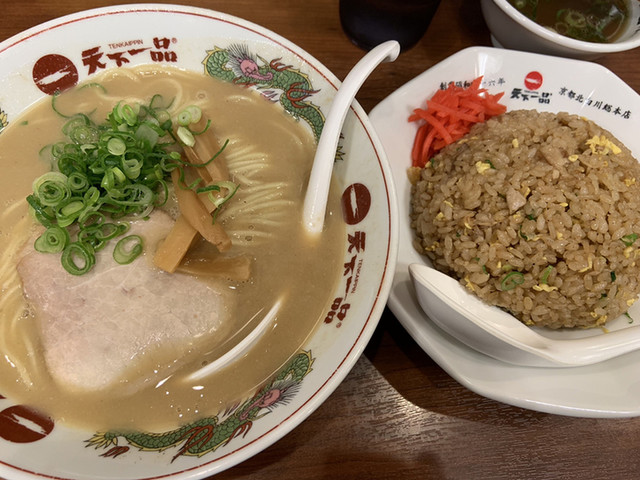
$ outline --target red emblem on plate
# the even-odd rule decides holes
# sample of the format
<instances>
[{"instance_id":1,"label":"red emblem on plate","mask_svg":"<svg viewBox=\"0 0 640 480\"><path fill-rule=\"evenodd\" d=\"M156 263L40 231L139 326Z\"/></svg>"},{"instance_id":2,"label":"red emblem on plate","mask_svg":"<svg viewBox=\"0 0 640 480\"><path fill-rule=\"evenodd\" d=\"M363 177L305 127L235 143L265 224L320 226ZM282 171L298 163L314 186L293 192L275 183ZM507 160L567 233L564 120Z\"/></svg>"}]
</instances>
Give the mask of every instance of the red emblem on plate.
<instances>
[{"instance_id":1,"label":"red emblem on plate","mask_svg":"<svg viewBox=\"0 0 640 480\"><path fill-rule=\"evenodd\" d=\"M0 412L0 436L6 440L16 443L28 443L40 440L50 434L54 427L54 422L48 417L27 406L19 405L14 405Z\"/></svg>"},{"instance_id":2,"label":"red emblem on plate","mask_svg":"<svg viewBox=\"0 0 640 480\"><path fill-rule=\"evenodd\" d=\"M349 225L355 225L362 221L368 213L371 205L371 196L368 189L364 184L356 183L347 187L342 196L342 203L343 215L345 222Z\"/></svg>"},{"instance_id":3,"label":"red emblem on plate","mask_svg":"<svg viewBox=\"0 0 640 480\"><path fill-rule=\"evenodd\" d=\"M42 57L35 63L32 72L33 79L38 88L46 94L51 95L65 90L76 85L79 77L77 69L73 63L67 58L63 56L55 54L50 54Z\"/></svg>"},{"instance_id":4,"label":"red emblem on plate","mask_svg":"<svg viewBox=\"0 0 640 480\"><path fill-rule=\"evenodd\" d=\"M526 88L530 90L536 90L541 87L543 82L543 78L541 73L536 71L531 71L525 76L524 83Z\"/></svg>"}]
</instances>

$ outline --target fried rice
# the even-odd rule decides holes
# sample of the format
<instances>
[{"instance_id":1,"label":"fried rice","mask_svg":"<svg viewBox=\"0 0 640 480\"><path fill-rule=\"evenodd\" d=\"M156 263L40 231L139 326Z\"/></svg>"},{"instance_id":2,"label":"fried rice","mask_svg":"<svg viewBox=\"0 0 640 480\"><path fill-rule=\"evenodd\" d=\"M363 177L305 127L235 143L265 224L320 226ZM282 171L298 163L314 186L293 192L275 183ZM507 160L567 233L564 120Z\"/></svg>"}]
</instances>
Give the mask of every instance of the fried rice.
<instances>
[{"instance_id":1,"label":"fried rice","mask_svg":"<svg viewBox=\"0 0 640 480\"><path fill-rule=\"evenodd\" d=\"M505 309L526 324L554 328L599 326L625 313L640 293L640 266L636 261L640 251L640 166L628 149L609 132L585 118L565 113L554 114L532 110L516 110L475 125L467 136L443 149L422 169L412 171L411 224L415 232L414 248L430 258L436 268L459 279L466 288L488 303Z\"/></svg>"}]
</instances>

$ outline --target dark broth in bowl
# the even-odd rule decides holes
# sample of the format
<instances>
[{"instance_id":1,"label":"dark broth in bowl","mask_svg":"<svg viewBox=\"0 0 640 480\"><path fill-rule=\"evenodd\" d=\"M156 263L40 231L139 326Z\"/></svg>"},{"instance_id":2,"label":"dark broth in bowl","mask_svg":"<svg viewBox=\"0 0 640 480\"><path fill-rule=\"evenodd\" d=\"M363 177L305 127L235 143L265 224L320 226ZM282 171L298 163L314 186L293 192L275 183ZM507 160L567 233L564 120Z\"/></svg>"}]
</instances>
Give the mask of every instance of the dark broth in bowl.
<instances>
[{"instance_id":1,"label":"dark broth in bowl","mask_svg":"<svg viewBox=\"0 0 640 480\"><path fill-rule=\"evenodd\" d=\"M51 100L42 101L15 120L0 134L0 194L3 208L0 213L1 287L0 307L0 394L33 407L59 421L92 429L122 427L140 429L166 428L214 414L251 395L303 346L325 314L342 269L345 230L334 185L322 241L308 242L300 219L305 187L315 150L315 140L306 126L254 91L202 75L179 70L146 67L132 70L119 69L95 79L103 88L76 88L56 97L56 109L61 112L84 112L101 122L119 100L147 102L157 93L179 105L198 104L213 123L211 127L220 141L230 140L224 152L231 176L241 187L217 217L233 240L230 251L218 254L224 258L248 258L251 262L251 278L243 281L178 273L161 275L184 279L181 292L162 291L158 297L164 303L140 308L130 301L132 290L123 282L101 288L87 300L84 281L74 283L56 260L51 278L26 281L18 272L24 260L24 246L37 230L25 201L35 178L50 169L49 159L39 159L45 146L61 140L64 119L52 110ZM78 319L76 324L62 330L57 319L47 319L24 291L41 281L64 289L67 277L74 289L63 290L62 299L70 305L96 301L92 311L110 308L114 302L122 302L123 313L104 319L107 339L90 338L92 314ZM222 355L276 304L280 305L273 325L252 349L231 366L193 383L185 380L194 371ZM132 339L133 331L145 336L141 316L147 315L151 331L154 327L154 312L176 309L176 319L186 310L195 316L212 316L210 328L205 320L199 323L200 332L183 331L153 332L140 340ZM97 382L122 346L138 343L146 345L98 387L87 388L78 377ZM201 244L192 250L190 262L205 263L212 257L211 248ZM148 251L134 262L140 270L153 269L148 259L154 252ZM183 343L168 343L180 334ZM87 343L98 346L83 353ZM68 355L67 366L57 360ZM86 281L97 280L90 271ZM172 210L160 214L170 219Z\"/></svg>"},{"instance_id":2,"label":"dark broth in bowl","mask_svg":"<svg viewBox=\"0 0 640 480\"><path fill-rule=\"evenodd\" d=\"M600 43L610 43L615 41L624 30L629 14L629 7L626 0L508 0L516 9L540 25L551 29L565 36L579 40Z\"/></svg>"}]
</instances>

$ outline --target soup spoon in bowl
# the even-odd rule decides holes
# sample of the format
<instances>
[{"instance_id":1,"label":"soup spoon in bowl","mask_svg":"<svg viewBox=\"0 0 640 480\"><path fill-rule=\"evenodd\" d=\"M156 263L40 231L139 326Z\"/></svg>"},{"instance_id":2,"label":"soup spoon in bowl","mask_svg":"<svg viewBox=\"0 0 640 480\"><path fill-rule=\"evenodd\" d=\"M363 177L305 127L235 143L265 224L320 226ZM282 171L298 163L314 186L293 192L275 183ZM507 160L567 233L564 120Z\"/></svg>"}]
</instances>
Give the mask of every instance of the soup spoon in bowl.
<instances>
[{"instance_id":1,"label":"soup spoon in bowl","mask_svg":"<svg viewBox=\"0 0 640 480\"><path fill-rule=\"evenodd\" d=\"M243 356L249 351L268 330L271 325L273 324L281 305L281 299L278 299L256 327L244 338L235 346L223 355L212 362L205 365L188 375L186 381L190 382L194 381L198 381L222 369Z\"/></svg>"},{"instance_id":2,"label":"soup spoon in bowl","mask_svg":"<svg viewBox=\"0 0 640 480\"><path fill-rule=\"evenodd\" d=\"M321 134L314 160L305 198L303 214L305 228L309 233L318 234L322 231L333 164L340 134L345 118L358 90L377 65L385 61L394 61L400 53L400 46L397 41L391 40L378 45L363 57L348 74L335 96ZM208 376L232 363L251 349L269 328L277 314L279 307L278 301L254 329L240 342L233 348L219 358L192 373L187 377L187 381L196 381Z\"/></svg>"},{"instance_id":3,"label":"soup spoon in bowl","mask_svg":"<svg viewBox=\"0 0 640 480\"><path fill-rule=\"evenodd\" d=\"M307 233L318 235L323 229L326 207L333 166L338 142L344 120L357 92L374 69L382 62L392 62L397 58L400 52L400 44L394 40L390 40L375 47L362 58L351 70L338 90L331 106L319 140L304 201L303 212L303 223Z\"/></svg>"},{"instance_id":4,"label":"soup spoon in bowl","mask_svg":"<svg viewBox=\"0 0 640 480\"><path fill-rule=\"evenodd\" d=\"M488 305L465 289L457 280L427 265L417 263L409 265L409 271L415 287L419 303L427 315L445 331L469 346L496 359L521 366L572 367L597 363L640 349L640 326L623 328L618 330L575 339L577 333L595 333L583 330L579 332L553 332L567 335L565 339L550 338L525 325L510 314L497 307Z\"/></svg>"}]
</instances>

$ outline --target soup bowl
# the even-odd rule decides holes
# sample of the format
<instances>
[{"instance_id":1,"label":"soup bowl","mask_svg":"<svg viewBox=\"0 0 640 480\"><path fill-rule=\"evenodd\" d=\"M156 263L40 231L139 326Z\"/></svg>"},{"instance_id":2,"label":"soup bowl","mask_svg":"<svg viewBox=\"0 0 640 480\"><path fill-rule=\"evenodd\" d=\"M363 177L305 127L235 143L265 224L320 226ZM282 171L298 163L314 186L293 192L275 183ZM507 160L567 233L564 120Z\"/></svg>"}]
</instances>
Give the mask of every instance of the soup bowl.
<instances>
[{"instance_id":1,"label":"soup bowl","mask_svg":"<svg viewBox=\"0 0 640 480\"><path fill-rule=\"evenodd\" d=\"M616 40L610 43L599 43L577 40L560 34L538 24L519 11L506 0L481 0L481 6L484 18L491 32L493 46L580 59L592 59L611 53L633 49L640 46L640 3L633 1L628 2L630 13L623 31Z\"/></svg>"},{"instance_id":2,"label":"soup bowl","mask_svg":"<svg viewBox=\"0 0 640 480\"><path fill-rule=\"evenodd\" d=\"M252 393L233 399L223 407L197 405L202 416L170 428L156 430L93 428L70 424L5 391L0 391L0 477L8 479L41 478L71 479L104 478L200 478L220 472L252 456L278 440L310 415L334 390L356 362L372 334L384 309L395 267L398 239L395 193L384 151L362 108L355 102L346 117L334 167L335 197L340 208L332 212L340 224L338 268L331 288L313 292L324 299L326 306L301 346L293 345L288 359L264 382L246 387ZM104 8L77 13L42 24L0 43L0 78L4 93L0 97L0 131L11 128L23 112L42 99L54 99L58 92L91 80L103 72L138 66L171 67L208 76L224 76L227 82L240 83L287 111L312 136L316 136L341 82L317 60L291 42L259 26L225 14L204 9L173 5L139 4ZM259 339L253 347L257 363L264 348ZM135 32L125 38L113 32ZM310 271L302 281L313 283ZM87 410L101 408L94 404L86 404ZM232 363L227 368L250 368ZM260 129L260 117L252 127Z\"/></svg>"}]
</instances>

